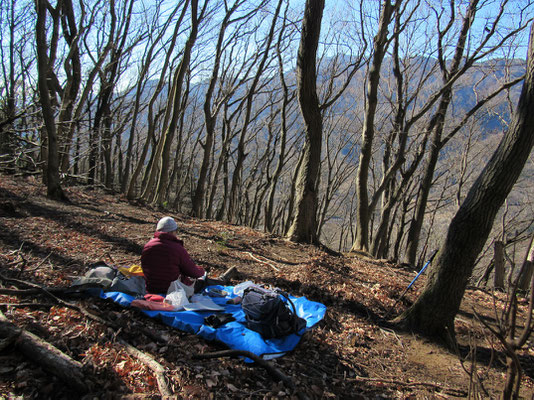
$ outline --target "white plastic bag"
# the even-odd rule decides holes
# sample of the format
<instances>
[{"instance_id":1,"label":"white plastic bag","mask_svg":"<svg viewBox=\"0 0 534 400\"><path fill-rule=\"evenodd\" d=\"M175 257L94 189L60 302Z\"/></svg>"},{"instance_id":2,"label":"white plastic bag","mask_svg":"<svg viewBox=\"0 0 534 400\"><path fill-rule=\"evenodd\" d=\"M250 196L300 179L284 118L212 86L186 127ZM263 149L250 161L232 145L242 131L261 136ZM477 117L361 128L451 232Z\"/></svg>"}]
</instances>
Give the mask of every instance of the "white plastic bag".
<instances>
[{"instance_id":1,"label":"white plastic bag","mask_svg":"<svg viewBox=\"0 0 534 400\"><path fill-rule=\"evenodd\" d=\"M164 301L172 305L176 311L183 310L185 305L190 304L189 299L194 293L194 287L186 285L179 279L171 282Z\"/></svg>"},{"instance_id":2,"label":"white plastic bag","mask_svg":"<svg viewBox=\"0 0 534 400\"><path fill-rule=\"evenodd\" d=\"M234 287L233 292L236 296L238 296L242 297L245 289L252 286L259 286L250 281L246 281L239 284Z\"/></svg>"}]
</instances>

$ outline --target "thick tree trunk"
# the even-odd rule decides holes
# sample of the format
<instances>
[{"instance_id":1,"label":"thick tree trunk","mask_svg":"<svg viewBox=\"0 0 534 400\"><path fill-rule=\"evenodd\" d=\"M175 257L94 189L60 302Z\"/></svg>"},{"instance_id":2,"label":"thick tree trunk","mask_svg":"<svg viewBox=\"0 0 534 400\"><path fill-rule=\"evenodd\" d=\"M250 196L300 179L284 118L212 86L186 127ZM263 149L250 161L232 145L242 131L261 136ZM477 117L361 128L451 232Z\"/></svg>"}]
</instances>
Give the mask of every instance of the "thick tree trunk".
<instances>
[{"instance_id":1,"label":"thick tree trunk","mask_svg":"<svg viewBox=\"0 0 534 400\"><path fill-rule=\"evenodd\" d=\"M55 119L50 97L47 79L49 75L49 62L47 54L46 31L46 14L47 12L45 0L37 0L36 5L37 12L36 29L38 76L38 84L41 107L47 135L47 158L46 173L47 195L50 198L62 201L69 201L60 186L58 147L58 142Z\"/></svg>"},{"instance_id":2,"label":"thick tree trunk","mask_svg":"<svg viewBox=\"0 0 534 400\"><path fill-rule=\"evenodd\" d=\"M463 59L468 34L475 17L479 0L470 0L461 28L450 70L447 70L446 65L441 59L441 66L444 86L449 85L443 92L440 103L436 112L429 123L428 131L433 133L431 148L431 152L426 166L423 179L417 200L416 210L415 215L410 225L407 243L407 263L415 265L421 230L423 225L429 195L435 170L438 160L440 151L444 144L442 141L442 136L445 120L451 100L452 94L452 87L448 81L460 70L460 66ZM442 33L441 31L439 43L442 47ZM444 51L440 48L440 55Z\"/></svg>"},{"instance_id":3,"label":"thick tree trunk","mask_svg":"<svg viewBox=\"0 0 534 400\"><path fill-rule=\"evenodd\" d=\"M430 336L439 336L443 338L452 338L454 334L454 319L457 313L476 259L487 239L496 215L520 174L534 144L534 136L532 132L534 128L534 47L534 23L531 28L526 75L516 111L512 120L509 131L505 134L492 157L471 188L466 198L451 223L444 243L439 252L437 260L430 272L428 280L422 293L414 304L396 320L407 329L418 331Z\"/></svg>"},{"instance_id":4,"label":"thick tree trunk","mask_svg":"<svg viewBox=\"0 0 534 400\"><path fill-rule=\"evenodd\" d=\"M500 241L496 241L494 247L494 288L500 290L504 289L505 267L504 242Z\"/></svg>"},{"instance_id":5,"label":"thick tree trunk","mask_svg":"<svg viewBox=\"0 0 534 400\"><path fill-rule=\"evenodd\" d=\"M287 233L289 239L296 242L317 243L317 216L318 198L317 191L319 184L319 171L322 143L322 117L316 87L316 57L325 0L307 0L302 25L302 34L298 52L297 67L298 98L305 125L305 141L303 151L303 158L299 168L296 183L296 212L291 225Z\"/></svg>"}]
</instances>

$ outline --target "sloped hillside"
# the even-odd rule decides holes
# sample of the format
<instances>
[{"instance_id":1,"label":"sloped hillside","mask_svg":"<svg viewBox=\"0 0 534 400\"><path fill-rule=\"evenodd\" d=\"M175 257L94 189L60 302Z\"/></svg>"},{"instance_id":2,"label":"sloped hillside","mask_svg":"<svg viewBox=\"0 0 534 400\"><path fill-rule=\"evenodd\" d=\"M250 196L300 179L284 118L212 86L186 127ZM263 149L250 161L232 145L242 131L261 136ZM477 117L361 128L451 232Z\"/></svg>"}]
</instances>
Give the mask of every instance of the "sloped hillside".
<instances>
[{"instance_id":1,"label":"sloped hillside","mask_svg":"<svg viewBox=\"0 0 534 400\"><path fill-rule=\"evenodd\" d=\"M280 287L296 296L305 296L328 306L326 318L313 330L305 334L295 351L269 363L269 367L246 364L238 358L224 357L197 359L195 355L225 350L224 345L170 328L134 310L91 297L68 297L45 293L35 287L65 288L99 259L114 265L138 264L142 246L151 237L156 222L166 212L131 205L116 196L84 187L67 187L71 205L46 200L44 187L34 178L0 176L0 310L8 320L54 346L81 365L88 393L83 394L35 362L34 357L21 355L16 341L0 338L0 398L19 396L26 398L161 398L165 389L178 398L456 398L477 394L492 398L498 397L504 382L504 358L497 343L474 318L473 307L491 321L493 301L489 293L469 289L457 322L459 345L458 354L453 354L423 338L393 330L383 318L413 278L416 272L387 262L340 255L310 246L295 244L248 228L172 214L179 223L179 234L194 260L216 277L234 265L240 273L231 283L248 280ZM534 350L532 346L521 355L525 371L523 396L530 399L534 392ZM393 316L410 304L423 284L424 276L395 308ZM285 375L286 383L272 378L272 371ZM495 302L498 308L504 298L502 294Z\"/></svg>"}]
</instances>

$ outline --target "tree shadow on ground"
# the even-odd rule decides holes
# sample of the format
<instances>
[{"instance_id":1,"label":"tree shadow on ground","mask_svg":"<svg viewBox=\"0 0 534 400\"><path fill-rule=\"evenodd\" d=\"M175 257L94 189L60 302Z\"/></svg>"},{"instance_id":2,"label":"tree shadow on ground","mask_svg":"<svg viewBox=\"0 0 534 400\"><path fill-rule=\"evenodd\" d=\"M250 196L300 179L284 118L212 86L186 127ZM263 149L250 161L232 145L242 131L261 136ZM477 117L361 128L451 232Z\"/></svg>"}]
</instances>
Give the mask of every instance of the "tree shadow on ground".
<instances>
[{"instance_id":1,"label":"tree shadow on ground","mask_svg":"<svg viewBox=\"0 0 534 400\"><path fill-rule=\"evenodd\" d=\"M291 293L305 296L309 299L315 301L320 302L328 307L334 306L342 308L344 311L349 312L356 316L361 317L376 325L381 328L399 330L398 327L383 317L387 312L385 306L381 306L378 312L373 311L366 305L351 299L347 299L340 295L328 293L325 289L313 284L302 284L297 281L291 281L281 278L266 278L265 283L287 290ZM476 348L476 360L481 364L487 367L491 367L504 370L506 368L505 355L504 351L498 351L489 347L478 345ZM534 379L534 356L530 355L519 355L520 360L524 370L524 374ZM457 350L460 357L467 358L473 350L470 346L459 345ZM441 341L433 342L442 349L454 354L454 351L446 348ZM474 315L461 311L461 313L474 319Z\"/></svg>"},{"instance_id":2,"label":"tree shadow on ground","mask_svg":"<svg viewBox=\"0 0 534 400\"><path fill-rule=\"evenodd\" d=\"M27 200L11 192L0 188L2 197L7 197L12 201L16 202L16 212L25 216L42 217L53 221L60 224L65 227L76 231L80 233L96 237L117 247L118 249L140 255L143 247L139 244L131 240L121 237L110 235L95 227L77 221L77 218L83 217L84 219L91 220L97 219L99 224L107 220L114 219L108 215L118 215L116 214L104 214L101 218L90 214L84 215L67 210L57 210L53 208ZM3 236L8 238L8 243L13 243L13 235L17 240L17 235L13 233L6 234L5 231ZM41 246L37 244L31 244L37 249ZM19 243L21 242L20 237L18 237ZM83 209L83 207L77 206Z\"/></svg>"},{"instance_id":3,"label":"tree shadow on ground","mask_svg":"<svg viewBox=\"0 0 534 400\"><path fill-rule=\"evenodd\" d=\"M57 253L57 249L39 245L39 244L31 242L21 237L17 233L10 231L0 220L0 241L4 244L6 248L10 248L13 251L18 251L22 245L24 253L30 253L35 256L44 258L47 257L52 262L59 265L69 266L76 264L80 264L80 260Z\"/></svg>"}]
</instances>

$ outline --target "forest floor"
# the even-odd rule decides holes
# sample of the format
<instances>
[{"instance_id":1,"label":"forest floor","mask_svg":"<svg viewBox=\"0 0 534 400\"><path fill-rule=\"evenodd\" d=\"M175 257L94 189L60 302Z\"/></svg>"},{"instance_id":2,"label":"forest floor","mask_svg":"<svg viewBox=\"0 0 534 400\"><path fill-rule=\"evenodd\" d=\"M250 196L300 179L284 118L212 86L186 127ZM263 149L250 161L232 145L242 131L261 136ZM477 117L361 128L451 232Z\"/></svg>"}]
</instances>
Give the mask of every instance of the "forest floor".
<instances>
[{"instance_id":1,"label":"forest floor","mask_svg":"<svg viewBox=\"0 0 534 400\"><path fill-rule=\"evenodd\" d=\"M55 346L83 366L84 379L90 391L84 398L161 398L155 374L149 365L125 350L128 343L162 365L168 387L177 398L378 398L412 399L435 398L497 398L505 382L505 359L497 340L476 320L474 310L491 322L505 299L505 294L492 295L485 291L468 289L456 322L458 352L450 352L425 338L391 329L384 317L414 277L416 271L382 260L337 254L311 246L296 244L249 228L173 214L179 225L179 234L193 259L208 270L210 276L218 276L234 265L240 273L231 284L247 280L279 287L296 296L304 296L327 306L326 316L315 328L305 334L294 351L268 363L291 379L294 389L272 379L265 369L232 357L197 360L193 355L224 350L225 346L169 327L132 309L93 297L67 299L103 319L99 322L38 292L23 292L0 295L0 310L8 320ZM36 178L0 176L0 289L24 289L24 281L47 287L69 287L73 278L83 275L99 259L114 265L139 264L142 247L152 236L156 221L166 212L132 205L115 195L79 186L65 188L71 205L46 199L46 189ZM0 398L82 398L81 394L32 360L20 354L16 345L3 345L0 337ZM521 397L530 399L534 394L534 349L532 342L520 354L524 372ZM390 315L397 315L414 301L424 283L423 275ZM525 300L521 305L524 314Z\"/></svg>"}]
</instances>

